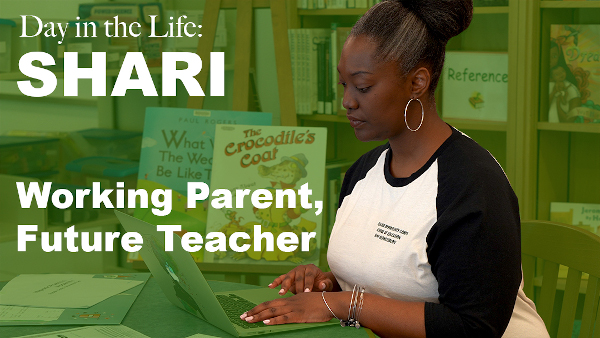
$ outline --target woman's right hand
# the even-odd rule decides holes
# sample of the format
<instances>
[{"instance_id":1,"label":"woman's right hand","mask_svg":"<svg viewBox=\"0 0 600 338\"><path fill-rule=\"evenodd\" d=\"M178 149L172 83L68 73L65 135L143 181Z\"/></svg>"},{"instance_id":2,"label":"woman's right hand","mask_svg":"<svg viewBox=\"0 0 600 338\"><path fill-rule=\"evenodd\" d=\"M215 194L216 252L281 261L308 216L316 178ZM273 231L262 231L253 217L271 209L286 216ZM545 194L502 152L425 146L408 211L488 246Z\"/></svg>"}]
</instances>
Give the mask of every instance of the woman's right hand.
<instances>
[{"instance_id":1,"label":"woman's right hand","mask_svg":"<svg viewBox=\"0 0 600 338\"><path fill-rule=\"evenodd\" d=\"M289 272L280 276L267 286L272 289L280 285L281 285L280 295L283 295L289 291L295 294L303 292L308 292L315 291L319 292L324 291L333 291L336 283L335 278L331 272L324 272L313 264L307 265L299 265Z\"/></svg>"}]
</instances>

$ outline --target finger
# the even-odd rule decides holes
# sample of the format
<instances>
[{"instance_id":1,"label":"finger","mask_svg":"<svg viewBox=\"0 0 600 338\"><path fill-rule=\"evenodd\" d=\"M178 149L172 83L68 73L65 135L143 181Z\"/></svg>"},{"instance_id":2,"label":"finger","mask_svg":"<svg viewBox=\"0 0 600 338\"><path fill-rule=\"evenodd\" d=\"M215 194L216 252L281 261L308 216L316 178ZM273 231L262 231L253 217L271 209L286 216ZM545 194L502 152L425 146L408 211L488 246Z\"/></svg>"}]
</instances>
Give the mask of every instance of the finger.
<instances>
[{"instance_id":1,"label":"finger","mask_svg":"<svg viewBox=\"0 0 600 338\"><path fill-rule=\"evenodd\" d=\"M317 278L316 282L315 280L315 285L317 286L319 291L328 291L328 292L333 290L333 281L325 276L321 276L321 278Z\"/></svg>"},{"instance_id":2,"label":"finger","mask_svg":"<svg viewBox=\"0 0 600 338\"><path fill-rule=\"evenodd\" d=\"M263 320L262 322L267 325L277 325L289 323L298 323L302 322L298 316L293 313L287 313L282 315L270 318L270 319Z\"/></svg>"},{"instance_id":3,"label":"finger","mask_svg":"<svg viewBox=\"0 0 600 338\"><path fill-rule=\"evenodd\" d=\"M287 274L283 274L281 275L275 279L274 280L273 282L268 285L268 287L272 289L281 284Z\"/></svg>"},{"instance_id":4,"label":"finger","mask_svg":"<svg viewBox=\"0 0 600 338\"><path fill-rule=\"evenodd\" d=\"M316 275L316 270L314 265L310 266L309 264L309 267L305 270L304 279L304 292L311 292L313 289L315 279Z\"/></svg>"},{"instance_id":5,"label":"finger","mask_svg":"<svg viewBox=\"0 0 600 338\"><path fill-rule=\"evenodd\" d=\"M271 304L260 311L255 313L250 313L242 320L244 320L250 323L254 323L259 322L287 314L290 310L288 306L285 306L281 304L275 304L271 303Z\"/></svg>"},{"instance_id":6,"label":"finger","mask_svg":"<svg viewBox=\"0 0 600 338\"><path fill-rule=\"evenodd\" d=\"M253 316L256 314L261 312L270 307L276 307L282 304L277 302L278 301L276 298L275 300L269 301L264 302L256 306L250 310L241 315L240 318L243 319Z\"/></svg>"},{"instance_id":7,"label":"finger","mask_svg":"<svg viewBox=\"0 0 600 338\"><path fill-rule=\"evenodd\" d=\"M296 270L293 270L285 276L284 279L281 284L281 289L279 292L280 295L284 295L287 291L289 291L293 293L296 293L296 289L294 283L296 274Z\"/></svg>"},{"instance_id":8,"label":"finger","mask_svg":"<svg viewBox=\"0 0 600 338\"><path fill-rule=\"evenodd\" d=\"M306 272L304 268L300 269L300 267L298 267L298 270L295 277L295 286L296 294L306 291L304 289L304 285L305 274Z\"/></svg>"}]
</instances>

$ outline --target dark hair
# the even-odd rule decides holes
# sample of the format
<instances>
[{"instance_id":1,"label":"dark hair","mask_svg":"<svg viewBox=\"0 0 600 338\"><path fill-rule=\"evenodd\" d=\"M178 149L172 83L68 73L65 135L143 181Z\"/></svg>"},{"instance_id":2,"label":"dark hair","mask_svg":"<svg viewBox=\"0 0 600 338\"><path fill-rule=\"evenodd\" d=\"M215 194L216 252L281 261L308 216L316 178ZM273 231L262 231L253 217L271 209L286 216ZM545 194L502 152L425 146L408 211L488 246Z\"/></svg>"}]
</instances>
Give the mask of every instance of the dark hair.
<instances>
[{"instance_id":1,"label":"dark hair","mask_svg":"<svg viewBox=\"0 0 600 338\"><path fill-rule=\"evenodd\" d=\"M563 68L565 70L566 74L566 80L573 84L577 87L579 87L577 79L573 73L572 72L564 57L561 46L559 45L554 41L550 41L550 49L555 48L557 48L558 54L558 59L557 64L553 67L551 67L549 76L552 78L552 71L559 66Z\"/></svg>"},{"instance_id":2,"label":"dark hair","mask_svg":"<svg viewBox=\"0 0 600 338\"><path fill-rule=\"evenodd\" d=\"M430 68L431 75L430 92L433 95L443 67L446 45L449 39L465 30L470 25L473 9L472 0L387 0L373 6L359 20L351 30L350 36L359 36L363 35L371 39L377 46L375 53L375 58L383 62L392 61L397 63L401 75L405 76L417 66L424 66Z\"/></svg>"}]
</instances>

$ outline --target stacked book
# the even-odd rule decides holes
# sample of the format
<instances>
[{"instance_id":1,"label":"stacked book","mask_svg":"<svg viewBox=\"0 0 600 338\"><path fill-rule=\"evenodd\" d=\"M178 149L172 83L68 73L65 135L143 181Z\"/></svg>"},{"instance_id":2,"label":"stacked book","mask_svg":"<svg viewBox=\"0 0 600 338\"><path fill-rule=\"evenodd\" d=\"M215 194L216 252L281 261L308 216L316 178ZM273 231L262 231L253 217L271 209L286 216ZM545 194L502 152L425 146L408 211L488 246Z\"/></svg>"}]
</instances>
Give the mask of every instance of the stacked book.
<instances>
[{"instance_id":1,"label":"stacked book","mask_svg":"<svg viewBox=\"0 0 600 338\"><path fill-rule=\"evenodd\" d=\"M350 31L350 27L338 27L334 22L330 29L288 29L296 109L297 115L304 115L321 114L334 115L342 111L341 102L343 95L343 88L338 83L337 66L343 45Z\"/></svg>"},{"instance_id":2,"label":"stacked book","mask_svg":"<svg viewBox=\"0 0 600 338\"><path fill-rule=\"evenodd\" d=\"M372 6L377 3L381 2L383 0L297 0L297 7L300 9L335 9L358 8L368 8Z\"/></svg>"}]
</instances>

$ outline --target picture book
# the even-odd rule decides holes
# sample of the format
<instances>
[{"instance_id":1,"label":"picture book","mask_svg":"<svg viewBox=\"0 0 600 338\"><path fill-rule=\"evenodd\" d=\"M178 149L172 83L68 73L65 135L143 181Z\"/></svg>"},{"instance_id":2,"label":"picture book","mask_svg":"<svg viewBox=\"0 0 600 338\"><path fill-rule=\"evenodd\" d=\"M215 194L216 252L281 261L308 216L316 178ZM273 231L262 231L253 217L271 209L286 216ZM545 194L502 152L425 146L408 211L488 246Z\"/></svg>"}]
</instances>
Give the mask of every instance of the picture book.
<instances>
[{"instance_id":1,"label":"picture book","mask_svg":"<svg viewBox=\"0 0 600 338\"><path fill-rule=\"evenodd\" d=\"M166 216L155 216L150 208L136 208L133 216L152 224L181 224L183 232L194 231L202 234L205 232L207 215L206 202L199 202L196 208L187 208L187 181L199 181L210 184L212 171L215 128L217 124L271 125L271 113L234 111L201 110L178 108L161 108L149 107L146 111L138 176L137 188L146 190L149 196L156 189L173 189L173 194L171 212ZM201 261L202 251L193 254L196 260ZM131 260L139 259L137 253L128 255Z\"/></svg>"},{"instance_id":2,"label":"picture book","mask_svg":"<svg viewBox=\"0 0 600 338\"><path fill-rule=\"evenodd\" d=\"M508 55L504 53L472 52L453 52L446 52L446 59L442 75L442 112L444 118L454 118L493 121L507 121L508 79Z\"/></svg>"},{"instance_id":3,"label":"picture book","mask_svg":"<svg viewBox=\"0 0 600 338\"><path fill-rule=\"evenodd\" d=\"M273 262L280 264L319 264L319 251L321 247L323 212L317 213L319 201L323 210L325 176L326 128L310 127L301 127L218 125L216 132L213 172L211 186L229 190L236 201L235 205L214 208L215 197L211 198L208 211L207 232L222 232L228 236L234 233L245 232L249 234L248 238L238 240L238 245L253 244L255 225L260 225L261 233L271 233L276 242L278 236L287 232L296 234L298 239L302 238L301 233L315 232L316 236L304 243L307 250L302 251L302 239L295 250L290 252L279 249L279 245L274 245L273 250L267 250L268 245L262 244L259 251L255 246L244 252L236 252L230 249L229 240L227 251L205 252L205 262L248 264L263 264ZM252 193L261 188L271 193L273 204L264 208L255 208L250 196L235 196L245 189ZM281 206L275 205L276 190L289 192ZM305 200L299 195L306 186L312 193ZM292 206L288 205L289 199L296 200ZM237 203L238 198L243 201L243 206ZM311 207L307 207L306 202L311 203Z\"/></svg>"},{"instance_id":4,"label":"picture book","mask_svg":"<svg viewBox=\"0 0 600 338\"><path fill-rule=\"evenodd\" d=\"M551 25L551 32L549 74L549 97L548 122L600 123L600 25Z\"/></svg>"},{"instance_id":5,"label":"picture book","mask_svg":"<svg viewBox=\"0 0 600 338\"><path fill-rule=\"evenodd\" d=\"M569 203L563 202L552 202L550 209L550 219L553 221L567 224L574 225L600 235L600 204Z\"/></svg>"}]
</instances>

